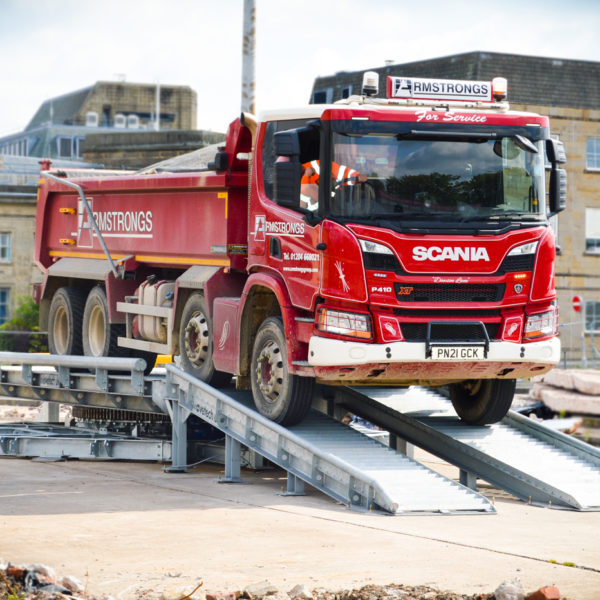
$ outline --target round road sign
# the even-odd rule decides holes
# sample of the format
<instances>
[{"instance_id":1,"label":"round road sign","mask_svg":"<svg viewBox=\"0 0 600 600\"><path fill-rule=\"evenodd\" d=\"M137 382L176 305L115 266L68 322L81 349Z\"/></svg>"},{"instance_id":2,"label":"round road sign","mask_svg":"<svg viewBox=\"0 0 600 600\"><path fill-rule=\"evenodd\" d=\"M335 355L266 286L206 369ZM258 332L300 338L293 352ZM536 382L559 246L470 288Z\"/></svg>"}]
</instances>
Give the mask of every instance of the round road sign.
<instances>
[{"instance_id":1,"label":"round road sign","mask_svg":"<svg viewBox=\"0 0 600 600\"><path fill-rule=\"evenodd\" d=\"M576 312L580 312L581 310L582 305L583 301L581 297L577 295L573 297L572 302L572 306L574 311Z\"/></svg>"}]
</instances>

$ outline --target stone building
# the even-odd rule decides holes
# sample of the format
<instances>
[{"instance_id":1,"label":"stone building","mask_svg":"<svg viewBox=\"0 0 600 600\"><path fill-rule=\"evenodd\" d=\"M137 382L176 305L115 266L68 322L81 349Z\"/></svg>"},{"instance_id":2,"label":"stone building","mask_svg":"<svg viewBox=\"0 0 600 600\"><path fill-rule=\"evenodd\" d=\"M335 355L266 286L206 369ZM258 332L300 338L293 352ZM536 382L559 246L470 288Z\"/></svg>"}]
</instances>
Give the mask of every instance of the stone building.
<instances>
[{"instance_id":1,"label":"stone building","mask_svg":"<svg viewBox=\"0 0 600 600\"><path fill-rule=\"evenodd\" d=\"M0 138L0 154L77 160L82 158L83 140L91 133L111 131L134 133L150 130L195 130L197 117L197 93L187 86L162 86L121 82L98 82L89 87L44 101L24 130L18 133Z\"/></svg>"},{"instance_id":2,"label":"stone building","mask_svg":"<svg viewBox=\"0 0 600 600\"><path fill-rule=\"evenodd\" d=\"M35 221L37 185L13 185L0 183L0 324L10 317L19 297L23 295L31 295L33 282L41 281L41 274L33 261L33 248Z\"/></svg>"},{"instance_id":3,"label":"stone building","mask_svg":"<svg viewBox=\"0 0 600 600\"><path fill-rule=\"evenodd\" d=\"M39 178L40 165L38 158L5 156L0 156L0 324L11 317L20 296L31 295L33 283L42 282L42 275L33 260L35 221L37 202L37 185ZM78 168L95 166L75 162L58 160L54 165L58 168Z\"/></svg>"},{"instance_id":4,"label":"stone building","mask_svg":"<svg viewBox=\"0 0 600 600\"><path fill-rule=\"evenodd\" d=\"M600 62L480 52L470 52L462 54L403 64L388 64L371 70L378 72L380 79L380 96L385 96L385 84L387 75L491 81L495 76L508 79L508 99L512 109L549 115L552 134L557 134L564 143L567 155L568 191L568 208L553 219L560 250L556 263L556 285L559 299L562 343L569 357L581 357L582 341L582 314L572 311L572 297L579 294L586 304L586 330L598 330L598 340L587 334L586 357L600 359ZM311 97L312 103L329 103L361 92L363 71L337 73L315 79Z\"/></svg>"},{"instance_id":5,"label":"stone building","mask_svg":"<svg viewBox=\"0 0 600 600\"><path fill-rule=\"evenodd\" d=\"M82 151L83 158L86 162L103 164L106 169L140 169L167 159L211 145L224 142L225 138L224 134L201 130L191 131L169 130L167 131L139 131L133 135L129 132L100 132L87 135Z\"/></svg>"}]
</instances>

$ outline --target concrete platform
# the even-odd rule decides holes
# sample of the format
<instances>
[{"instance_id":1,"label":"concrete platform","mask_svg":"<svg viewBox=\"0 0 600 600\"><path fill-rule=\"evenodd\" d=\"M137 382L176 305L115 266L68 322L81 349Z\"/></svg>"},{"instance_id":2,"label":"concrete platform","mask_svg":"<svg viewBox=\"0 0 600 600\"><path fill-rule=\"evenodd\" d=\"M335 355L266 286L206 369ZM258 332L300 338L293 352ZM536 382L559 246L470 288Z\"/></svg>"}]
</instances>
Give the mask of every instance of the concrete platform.
<instances>
[{"instance_id":1,"label":"concrete platform","mask_svg":"<svg viewBox=\"0 0 600 600\"><path fill-rule=\"evenodd\" d=\"M132 600L140 590L152 589L155 598L162 590L205 582L204 590L234 590L266 578L285 592L298 583L335 590L373 584L426 585L459 593L493 592L500 582L517 576L528 592L550 583L558 586L563 596L576 600L597 600L600 587L600 513L581 513L532 507L483 484L481 490L496 502L498 515L406 517L354 512L311 489L305 497L282 497L276 493L285 488L285 474L280 471L257 473L243 472L248 485L217 483L221 468L205 465L188 474L166 474L160 464L76 461L45 463L3 457L0 463L0 557L15 563L42 563L87 582L88 590L97 595L109 594L120 600ZM415 458L447 475L458 478L458 470L418 450Z\"/></svg>"}]
</instances>

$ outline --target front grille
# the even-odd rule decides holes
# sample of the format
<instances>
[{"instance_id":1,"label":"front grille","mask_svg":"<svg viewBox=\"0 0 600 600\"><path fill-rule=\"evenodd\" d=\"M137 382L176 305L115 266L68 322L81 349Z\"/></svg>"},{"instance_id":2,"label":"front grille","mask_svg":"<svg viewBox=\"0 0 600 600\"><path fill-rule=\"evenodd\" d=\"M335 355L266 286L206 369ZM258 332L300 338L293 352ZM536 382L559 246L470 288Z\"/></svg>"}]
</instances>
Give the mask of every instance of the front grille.
<instances>
[{"instance_id":1,"label":"front grille","mask_svg":"<svg viewBox=\"0 0 600 600\"><path fill-rule=\"evenodd\" d=\"M434 302L438 303L447 302L498 302L504 297L505 284L452 284L448 285L442 284L417 283L413 284L405 284L395 283L395 290L397 298L400 302Z\"/></svg>"},{"instance_id":2,"label":"front grille","mask_svg":"<svg viewBox=\"0 0 600 600\"><path fill-rule=\"evenodd\" d=\"M475 323L439 324L433 323L431 327L430 341L466 341L481 342L486 340L480 323ZM428 323L400 323L402 333L407 342L423 342L426 340ZM499 323L483 323L489 339L495 339L500 325Z\"/></svg>"},{"instance_id":3,"label":"front grille","mask_svg":"<svg viewBox=\"0 0 600 600\"><path fill-rule=\"evenodd\" d=\"M497 317L501 316L501 309L478 309L475 313L473 308L461 309L431 309L397 308L393 310L395 316L416 317L436 317L443 318L460 317L471 320L475 319L479 320L485 317Z\"/></svg>"}]
</instances>

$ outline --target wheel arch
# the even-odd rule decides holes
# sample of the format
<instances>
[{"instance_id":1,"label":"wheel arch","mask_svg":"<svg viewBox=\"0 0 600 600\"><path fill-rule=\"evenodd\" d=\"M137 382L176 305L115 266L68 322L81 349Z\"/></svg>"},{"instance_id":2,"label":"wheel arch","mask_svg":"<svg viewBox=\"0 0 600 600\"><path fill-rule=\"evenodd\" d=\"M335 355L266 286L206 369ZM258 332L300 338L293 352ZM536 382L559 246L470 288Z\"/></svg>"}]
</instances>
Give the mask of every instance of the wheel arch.
<instances>
[{"instance_id":1,"label":"wheel arch","mask_svg":"<svg viewBox=\"0 0 600 600\"><path fill-rule=\"evenodd\" d=\"M239 375L245 377L249 376L253 344L260 325L269 317L281 317L285 331L289 333L293 325L294 311L287 291L282 281L277 278L264 274L252 274L247 281L242 296L243 305L240 312L239 343ZM290 361L293 356L294 348L290 343L291 335L286 335L287 354Z\"/></svg>"}]
</instances>

